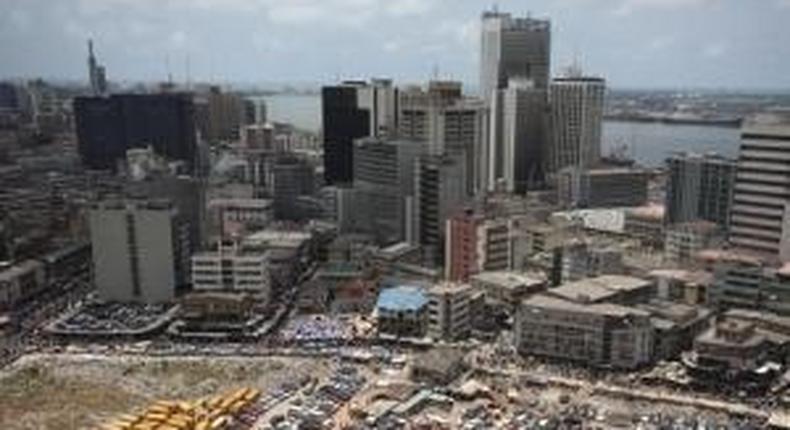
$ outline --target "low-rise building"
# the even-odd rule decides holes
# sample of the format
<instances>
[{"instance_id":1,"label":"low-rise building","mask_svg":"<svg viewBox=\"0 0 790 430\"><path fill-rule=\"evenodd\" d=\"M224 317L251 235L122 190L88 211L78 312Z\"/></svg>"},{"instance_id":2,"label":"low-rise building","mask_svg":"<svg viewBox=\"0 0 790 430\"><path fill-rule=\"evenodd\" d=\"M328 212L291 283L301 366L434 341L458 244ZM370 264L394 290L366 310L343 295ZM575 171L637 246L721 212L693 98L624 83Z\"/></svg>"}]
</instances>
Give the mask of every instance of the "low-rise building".
<instances>
[{"instance_id":1,"label":"low-rise building","mask_svg":"<svg viewBox=\"0 0 790 430\"><path fill-rule=\"evenodd\" d=\"M549 289L546 294L561 299L581 304L614 303L624 305L630 305L648 302L655 294L655 285L651 281L635 277L616 275L604 275L598 277L585 279L564 284L558 287Z\"/></svg>"},{"instance_id":2,"label":"low-rise building","mask_svg":"<svg viewBox=\"0 0 790 430\"><path fill-rule=\"evenodd\" d=\"M643 244L654 247L661 247L664 239L664 222L665 210L663 205L649 205L625 210L624 227L625 233L641 240Z\"/></svg>"},{"instance_id":3,"label":"low-rise building","mask_svg":"<svg viewBox=\"0 0 790 430\"><path fill-rule=\"evenodd\" d=\"M380 291L376 307L376 315L379 334L391 335L401 337L420 337L425 336L428 318L428 300L424 290L417 286L402 285L384 289Z\"/></svg>"},{"instance_id":4,"label":"low-rise building","mask_svg":"<svg viewBox=\"0 0 790 430\"><path fill-rule=\"evenodd\" d=\"M720 235L720 228L717 224L707 221L694 221L668 226L666 229L666 235L664 249L667 260L675 262L684 263L692 261L700 251L713 247L716 240Z\"/></svg>"},{"instance_id":5,"label":"low-rise building","mask_svg":"<svg viewBox=\"0 0 790 430\"><path fill-rule=\"evenodd\" d=\"M520 353L536 355L578 362L597 367L632 369L648 363L652 360L653 330L649 313L635 308L607 303L591 303L581 304L544 294L539 294L528 299L523 302L516 316L515 329L515 346Z\"/></svg>"},{"instance_id":6,"label":"low-rise building","mask_svg":"<svg viewBox=\"0 0 790 430\"><path fill-rule=\"evenodd\" d=\"M0 272L0 310L8 310L13 308L19 302L30 299L44 290L47 286L46 282L45 269L43 264L34 260L27 260L18 264L6 268Z\"/></svg>"},{"instance_id":7,"label":"low-rise building","mask_svg":"<svg viewBox=\"0 0 790 430\"><path fill-rule=\"evenodd\" d=\"M269 256L266 252L256 252L233 247L223 248L213 252L202 252L192 256L192 279L194 291L230 291L245 292L255 294L257 299L268 300L271 293L271 280Z\"/></svg>"},{"instance_id":8,"label":"low-rise building","mask_svg":"<svg viewBox=\"0 0 790 430\"><path fill-rule=\"evenodd\" d=\"M486 302L505 307L512 316L521 301L531 295L544 291L547 287L547 281L546 277L543 273L533 272L524 273L505 271L487 271L475 275L471 277L470 282L475 292L483 292Z\"/></svg>"},{"instance_id":9,"label":"low-rise building","mask_svg":"<svg viewBox=\"0 0 790 430\"><path fill-rule=\"evenodd\" d=\"M708 290L713 282L713 276L710 272L699 270L692 271L688 270L672 269L660 269L649 272L648 277L656 283L657 298L688 304L693 306L698 305L707 305Z\"/></svg>"},{"instance_id":10,"label":"low-rise building","mask_svg":"<svg viewBox=\"0 0 790 430\"><path fill-rule=\"evenodd\" d=\"M471 330L471 309L472 287L468 284L443 282L433 286L427 291L428 303L428 320L427 335L435 339L452 340L466 339Z\"/></svg>"},{"instance_id":11,"label":"low-rise building","mask_svg":"<svg viewBox=\"0 0 790 430\"><path fill-rule=\"evenodd\" d=\"M676 359L682 352L690 349L695 338L701 333L708 328L712 314L710 310L702 307L670 302L662 300L653 300L648 303L637 305L639 309L649 312L654 329L654 339L653 352L654 358L658 360L667 359Z\"/></svg>"}]
</instances>

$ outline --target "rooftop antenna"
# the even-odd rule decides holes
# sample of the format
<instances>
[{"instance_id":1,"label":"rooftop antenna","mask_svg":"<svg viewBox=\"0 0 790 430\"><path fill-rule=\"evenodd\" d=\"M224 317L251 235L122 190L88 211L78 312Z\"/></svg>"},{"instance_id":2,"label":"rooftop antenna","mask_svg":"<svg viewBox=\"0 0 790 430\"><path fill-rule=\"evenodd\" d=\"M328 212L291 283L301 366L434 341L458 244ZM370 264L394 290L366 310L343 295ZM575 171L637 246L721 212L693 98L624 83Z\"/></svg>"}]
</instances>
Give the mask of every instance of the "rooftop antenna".
<instances>
[{"instance_id":1,"label":"rooftop antenna","mask_svg":"<svg viewBox=\"0 0 790 430\"><path fill-rule=\"evenodd\" d=\"M191 70L190 57L189 53L185 53L185 77L187 90L191 90Z\"/></svg>"},{"instance_id":2,"label":"rooftop antenna","mask_svg":"<svg viewBox=\"0 0 790 430\"><path fill-rule=\"evenodd\" d=\"M172 75L171 71L169 53L165 53L165 58L167 78L168 85L172 85Z\"/></svg>"}]
</instances>

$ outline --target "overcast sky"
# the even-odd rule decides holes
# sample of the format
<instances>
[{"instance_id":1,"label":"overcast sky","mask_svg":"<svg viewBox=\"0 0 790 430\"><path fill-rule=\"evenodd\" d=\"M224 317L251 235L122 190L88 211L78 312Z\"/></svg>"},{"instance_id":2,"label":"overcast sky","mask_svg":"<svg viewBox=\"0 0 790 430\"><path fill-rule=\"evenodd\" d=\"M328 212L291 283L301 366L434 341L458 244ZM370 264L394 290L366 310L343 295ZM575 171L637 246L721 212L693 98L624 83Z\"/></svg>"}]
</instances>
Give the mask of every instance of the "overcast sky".
<instances>
[{"instance_id":1,"label":"overcast sky","mask_svg":"<svg viewBox=\"0 0 790 430\"><path fill-rule=\"evenodd\" d=\"M110 80L165 80L168 60L175 80L184 80L186 60L189 56L193 79L223 82L329 82L346 77L389 76L402 83L428 80L436 67L441 77L477 83L480 12L492 6L490 1L466 0L0 0L0 77L32 77L86 79L86 39L93 36L99 60L106 66ZM553 73L557 73L578 55L586 71L606 77L612 87L713 87L790 89L790 0L499 0L499 10L550 18L553 25Z\"/></svg>"}]
</instances>

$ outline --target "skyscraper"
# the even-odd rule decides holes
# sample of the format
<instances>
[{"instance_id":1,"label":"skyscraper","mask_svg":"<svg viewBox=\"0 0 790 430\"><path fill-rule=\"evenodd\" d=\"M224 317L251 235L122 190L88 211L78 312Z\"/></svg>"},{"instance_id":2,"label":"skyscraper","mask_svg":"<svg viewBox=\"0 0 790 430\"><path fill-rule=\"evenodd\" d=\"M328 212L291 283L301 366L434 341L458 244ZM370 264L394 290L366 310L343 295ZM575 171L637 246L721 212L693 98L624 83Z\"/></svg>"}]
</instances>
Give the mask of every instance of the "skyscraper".
<instances>
[{"instance_id":1,"label":"skyscraper","mask_svg":"<svg viewBox=\"0 0 790 430\"><path fill-rule=\"evenodd\" d=\"M93 43L91 39L88 39L88 46L89 55L88 59L89 77L92 93L94 96L103 95L107 94L106 72L104 66L100 65L96 59L93 48Z\"/></svg>"},{"instance_id":2,"label":"skyscraper","mask_svg":"<svg viewBox=\"0 0 790 430\"><path fill-rule=\"evenodd\" d=\"M127 149L136 148L153 147L156 153L170 161L183 161L193 172L198 165L194 116L194 107L191 96L187 94L168 93L164 94L117 94L107 97L78 97L74 99L75 120L80 154L83 164L90 169L115 170L119 161L125 160Z\"/></svg>"},{"instance_id":3,"label":"skyscraper","mask_svg":"<svg viewBox=\"0 0 790 430\"><path fill-rule=\"evenodd\" d=\"M358 90L365 84L358 82L345 82L336 86L327 86L322 88L322 116L325 181L327 185L340 184L350 184L353 179L353 140L359 138L370 135L371 112L361 108L358 99Z\"/></svg>"},{"instance_id":4,"label":"skyscraper","mask_svg":"<svg viewBox=\"0 0 790 430\"><path fill-rule=\"evenodd\" d=\"M399 137L424 143L426 153L433 155L447 155L463 161L467 177L466 192L471 195L474 191L482 188L485 181L487 165L487 155L488 111L486 105L481 100L462 96L461 83L450 81L430 81L426 90L418 87L402 91L400 99Z\"/></svg>"},{"instance_id":5,"label":"skyscraper","mask_svg":"<svg viewBox=\"0 0 790 430\"><path fill-rule=\"evenodd\" d=\"M426 155L418 158L416 170L417 174L417 182L415 186L415 197L417 206L419 242L424 248L429 260L436 265L444 264L445 227L446 221L450 216L458 211L467 199L466 186L466 174L465 165L462 160L446 155Z\"/></svg>"},{"instance_id":6,"label":"skyscraper","mask_svg":"<svg viewBox=\"0 0 790 430\"><path fill-rule=\"evenodd\" d=\"M546 89L535 88L532 81L512 79L507 88L494 91L491 115L492 121L488 160L490 164L489 168L488 189L493 189L498 182L504 182L506 191L522 194L528 190L540 188L544 181L544 152L547 135L548 119L546 101Z\"/></svg>"},{"instance_id":7,"label":"skyscraper","mask_svg":"<svg viewBox=\"0 0 790 430\"><path fill-rule=\"evenodd\" d=\"M482 16L481 50L480 63L480 82L479 87L482 96L487 102L492 99L494 90L505 88L511 78L516 78L532 80L537 88L544 88L548 86L550 71L550 21L534 19L529 17L515 18L508 13L500 13L496 11L485 11Z\"/></svg>"},{"instance_id":8,"label":"skyscraper","mask_svg":"<svg viewBox=\"0 0 790 430\"><path fill-rule=\"evenodd\" d=\"M411 235L414 219L414 203L415 163L422 150L422 142L379 138L366 138L355 141L354 156L354 190L356 194L359 226L361 232L372 234L380 244L385 245L400 241L413 239Z\"/></svg>"},{"instance_id":9,"label":"skyscraper","mask_svg":"<svg viewBox=\"0 0 790 430\"><path fill-rule=\"evenodd\" d=\"M773 118L763 117L750 122L743 127L730 215L729 241L737 248L784 260L790 259L790 212L788 208L790 204L790 165L785 161L790 155L790 122L780 117Z\"/></svg>"},{"instance_id":10,"label":"skyscraper","mask_svg":"<svg viewBox=\"0 0 790 430\"><path fill-rule=\"evenodd\" d=\"M666 222L670 224L683 223L699 220L705 220L715 223L721 228L726 230L729 222L731 196L735 177L736 165L735 161L713 154L704 155L680 153L673 155L666 160L669 173L666 190Z\"/></svg>"},{"instance_id":11,"label":"skyscraper","mask_svg":"<svg viewBox=\"0 0 790 430\"><path fill-rule=\"evenodd\" d=\"M571 166L584 169L595 166L600 160L601 150L601 136L605 87L604 78L573 76L553 79L549 91L551 135L548 149L547 174L555 174L565 167Z\"/></svg>"}]
</instances>

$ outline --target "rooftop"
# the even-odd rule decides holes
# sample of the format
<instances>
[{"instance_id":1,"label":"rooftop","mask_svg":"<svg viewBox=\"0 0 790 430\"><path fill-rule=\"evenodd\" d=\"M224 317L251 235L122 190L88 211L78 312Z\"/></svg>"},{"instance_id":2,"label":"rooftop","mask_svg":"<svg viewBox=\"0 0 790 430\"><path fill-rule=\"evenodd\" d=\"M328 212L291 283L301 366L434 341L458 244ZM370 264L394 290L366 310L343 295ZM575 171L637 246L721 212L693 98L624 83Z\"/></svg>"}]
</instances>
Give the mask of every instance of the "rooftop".
<instances>
[{"instance_id":1,"label":"rooftop","mask_svg":"<svg viewBox=\"0 0 790 430\"><path fill-rule=\"evenodd\" d=\"M427 304L427 299L424 291L421 287L404 285L384 289L380 292L376 308L381 309L400 311L416 311L423 307Z\"/></svg>"},{"instance_id":2,"label":"rooftop","mask_svg":"<svg viewBox=\"0 0 790 430\"><path fill-rule=\"evenodd\" d=\"M471 279L486 283L494 284L501 287L511 289L517 288L523 286L534 286L546 283L546 276L542 273L535 272L531 273L524 273L509 271L485 271L472 276Z\"/></svg>"},{"instance_id":3,"label":"rooftop","mask_svg":"<svg viewBox=\"0 0 790 430\"><path fill-rule=\"evenodd\" d=\"M633 208L628 211L628 215L637 217L641 218L660 219L664 219L665 210L665 206L658 204L649 205Z\"/></svg>"},{"instance_id":4,"label":"rooftop","mask_svg":"<svg viewBox=\"0 0 790 430\"><path fill-rule=\"evenodd\" d=\"M523 305L535 308L558 310L572 312L605 316L620 317L624 317L630 315L648 317L651 315L646 311L631 307L605 303L591 304L582 304L543 294L539 294L522 301Z\"/></svg>"},{"instance_id":5,"label":"rooftop","mask_svg":"<svg viewBox=\"0 0 790 430\"><path fill-rule=\"evenodd\" d=\"M548 290L548 294L567 300L576 302L591 303L602 302L612 298L621 293L643 289L651 286L651 282L643 279L634 277L617 275L605 275L597 277L585 279L565 284Z\"/></svg>"}]
</instances>

